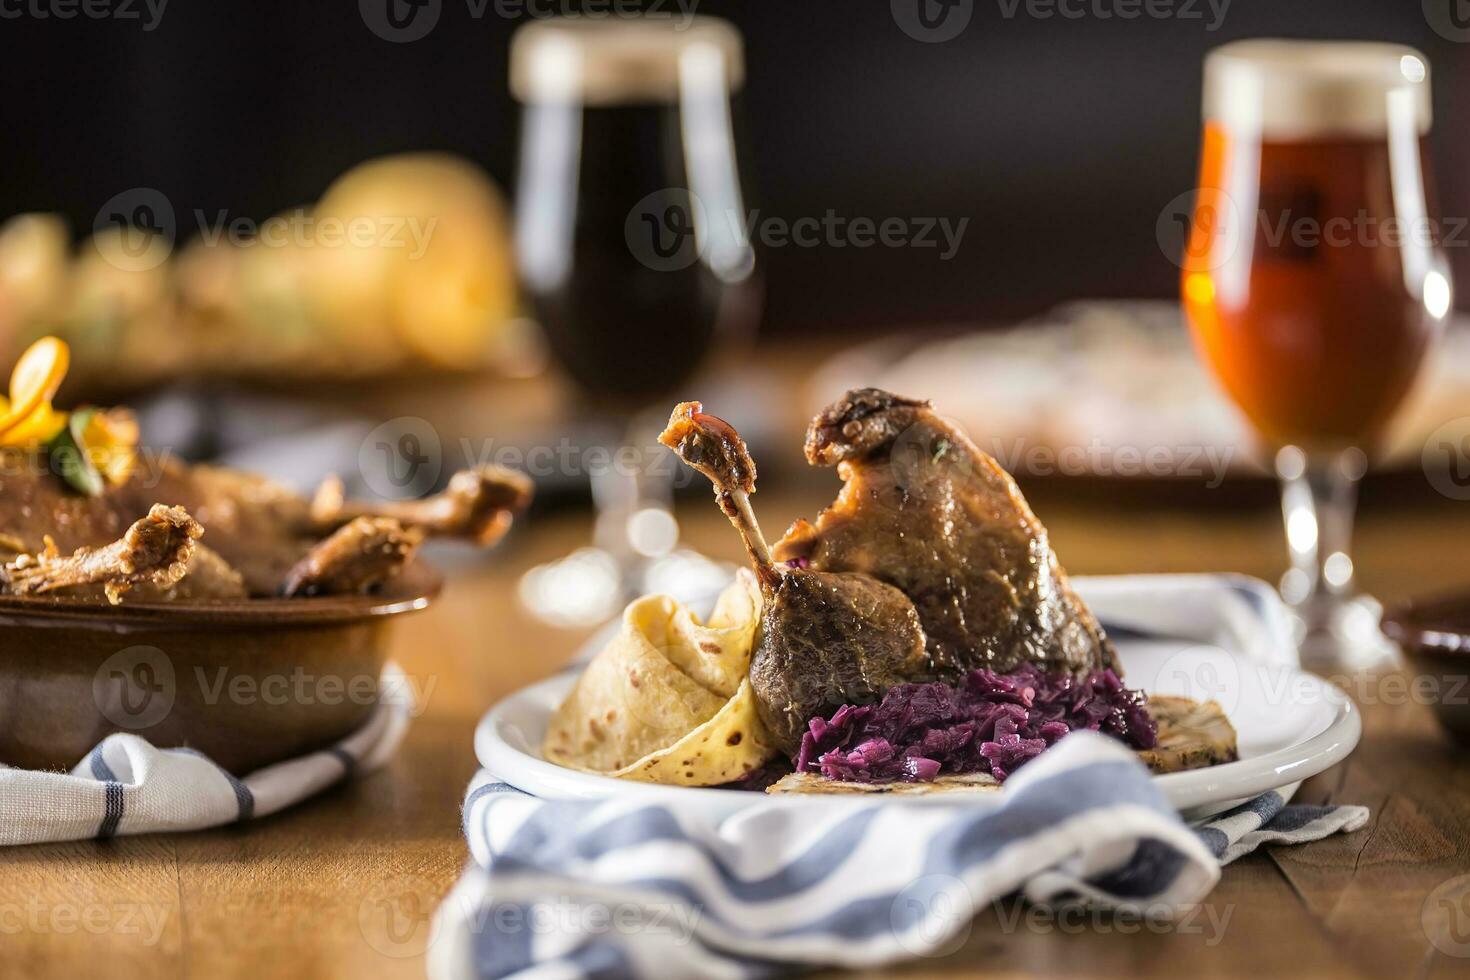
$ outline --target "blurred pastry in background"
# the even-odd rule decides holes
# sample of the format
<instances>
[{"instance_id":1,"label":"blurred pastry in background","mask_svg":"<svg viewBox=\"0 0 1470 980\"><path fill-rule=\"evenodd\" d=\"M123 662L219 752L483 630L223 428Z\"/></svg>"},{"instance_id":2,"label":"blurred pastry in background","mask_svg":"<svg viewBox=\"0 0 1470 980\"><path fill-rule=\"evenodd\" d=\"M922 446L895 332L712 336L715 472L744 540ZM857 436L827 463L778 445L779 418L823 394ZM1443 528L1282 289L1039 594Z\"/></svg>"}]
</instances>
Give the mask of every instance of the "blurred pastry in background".
<instances>
[{"instance_id":1,"label":"blurred pastry in background","mask_svg":"<svg viewBox=\"0 0 1470 980\"><path fill-rule=\"evenodd\" d=\"M535 339L519 312L507 208L501 189L475 164L446 154L410 153L365 162L339 177L316 204L287 209L241 232L229 221L181 230L179 242L133 228L104 228L72 249L67 223L55 215L19 214L0 227L0 356L13 356L37 337L50 334L65 338L75 354L74 375L84 390L91 382L112 390L193 377L236 377L283 381L507 368L521 374Z\"/></svg>"}]
</instances>

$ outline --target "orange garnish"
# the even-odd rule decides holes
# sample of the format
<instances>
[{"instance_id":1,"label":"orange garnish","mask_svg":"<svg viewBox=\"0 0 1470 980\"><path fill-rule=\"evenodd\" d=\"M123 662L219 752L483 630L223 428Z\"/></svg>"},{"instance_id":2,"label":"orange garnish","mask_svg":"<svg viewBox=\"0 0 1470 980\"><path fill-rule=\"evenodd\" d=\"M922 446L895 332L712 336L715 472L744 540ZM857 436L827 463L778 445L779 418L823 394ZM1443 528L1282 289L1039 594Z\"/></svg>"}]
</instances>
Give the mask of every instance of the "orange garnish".
<instances>
[{"instance_id":1,"label":"orange garnish","mask_svg":"<svg viewBox=\"0 0 1470 980\"><path fill-rule=\"evenodd\" d=\"M40 407L49 405L66 374L69 366L69 347L56 337L44 337L31 345L16 363L10 381L10 395L8 411L0 420L0 437L7 436L11 430L30 420Z\"/></svg>"},{"instance_id":2,"label":"orange garnish","mask_svg":"<svg viewBox=\"0 0 1470 980\"><path fill-rule=\"evenodd\" d=\"M125 410L115 409L109 412L98 411L90 418L82 434L81 449L91 463L108 482L117 485L125 483L136 463L136 448L139 433L135 417Z\"/></svg>"},{"instance_id":3,"label":"orange garnish","mask_svg":"<svg viewBox=\"0 0 1470 980\"><path fill-rule=\"evenodd\" d=\"M48 404L43 404L34 411L31 416L18 422L5 432L0 441L12 446L49 443L66 426L69 413L55 410Z\"/></svg>"}]
</instances>

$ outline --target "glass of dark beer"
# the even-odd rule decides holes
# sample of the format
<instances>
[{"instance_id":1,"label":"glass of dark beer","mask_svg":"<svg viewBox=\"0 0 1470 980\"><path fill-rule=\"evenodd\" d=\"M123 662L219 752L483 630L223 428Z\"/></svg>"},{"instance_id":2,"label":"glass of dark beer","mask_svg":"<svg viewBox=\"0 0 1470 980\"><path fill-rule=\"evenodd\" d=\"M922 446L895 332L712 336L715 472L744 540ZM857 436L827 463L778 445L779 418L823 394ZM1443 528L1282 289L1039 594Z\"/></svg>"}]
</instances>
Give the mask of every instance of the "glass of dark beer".
<instances>
[{"instance_id":1,"label":"glass of dark beer","mask_svg":"<svg viewBox=\"0 0 1470 980\"><path fill-rule=\"evenodd\" d=\"M1431 121L1429 62L1415 50L1391 44L1254 40L1227 44L1208 55L1205 70L1204 129L1199 185L1183 267L1182 294L1197 348L1229 395L1275 454L1292 565L1281 581L1281 592L1297 613L1308 647L1336 663L1365 664L1384 655L1377 604L1355 592L1350 547L1357 485L1452 306L1450 281L1435 222L1426 147Z\"/></svg>"},{"instance_id":2,"label":"glass of dark beer","mask_svg":"<svg viewBox=\"0 0 1470 980\"><path fill-rule=\"evenodd\" d=\"M595 546L529 572L521 587L526 604L552 621L576 624L599 620L643 588L697 592L712 570L694 554L676 549L677 531L670 509L671 458L653 437L719 342L753 329L760 299L754 254L745 232L745 204L733 117L744 74L742 41L734 26L713 17L609 15L539 19L516 32L511 51L511 89L523 107L516 209L516 251L522 284L554 356L582 399L584 414L604 421L613 433L596 460L587 455L598 519Z\"/></svg>"}]
</instances>

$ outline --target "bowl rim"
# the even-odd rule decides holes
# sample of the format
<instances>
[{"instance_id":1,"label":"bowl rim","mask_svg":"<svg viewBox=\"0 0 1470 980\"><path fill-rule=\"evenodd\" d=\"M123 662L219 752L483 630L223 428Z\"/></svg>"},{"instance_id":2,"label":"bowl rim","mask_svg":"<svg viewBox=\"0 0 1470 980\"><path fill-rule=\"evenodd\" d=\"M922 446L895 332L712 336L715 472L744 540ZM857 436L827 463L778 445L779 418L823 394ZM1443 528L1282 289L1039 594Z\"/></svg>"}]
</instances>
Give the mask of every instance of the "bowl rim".
<instances>
[{"instance_id":1,"label":"bowl rim","mask_svg":"<svg viewBox=\"0 0 1470 980\"><path fill-rule=\"evenodd\" d=\"M282 629L345 624L418 611L428 607L442 593L443 575L422 559L413 562L381 592L369 595L343 595L291 598L276 597L156 603L121 603L115 606L88 600L48 597L0 595L0 627L59 627L120 632L144 629L151 631L214 629Z\"/></svg>"}]
</instances>

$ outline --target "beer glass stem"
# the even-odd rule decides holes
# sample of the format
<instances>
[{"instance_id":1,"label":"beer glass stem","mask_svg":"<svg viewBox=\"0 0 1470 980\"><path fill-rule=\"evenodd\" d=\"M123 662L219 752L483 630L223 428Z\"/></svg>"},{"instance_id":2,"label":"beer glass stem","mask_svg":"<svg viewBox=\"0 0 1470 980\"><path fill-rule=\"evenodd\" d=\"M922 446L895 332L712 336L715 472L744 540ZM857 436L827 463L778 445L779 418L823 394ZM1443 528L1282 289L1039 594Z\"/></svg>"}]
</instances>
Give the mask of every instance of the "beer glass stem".
<instances>
[{"instance_id":1,"label":"beer glass stem","mask_svg":"<svg viewBox=\"0 0 1470 980\"><path fill-rule=\"evenodd\" d=\"M1276 470L1282 482L1282 509L1292 566L1281 581L1282 596L1297 610L1309 632L1330 627L1337 608L1354 592L1354 567L1349 554L1357 496L1357 486L1366 468L1366 457L1357 448L1335 453L1310 454L1296 447L1281 448L1276 457Z\"/></svg>"}]
</instances>

